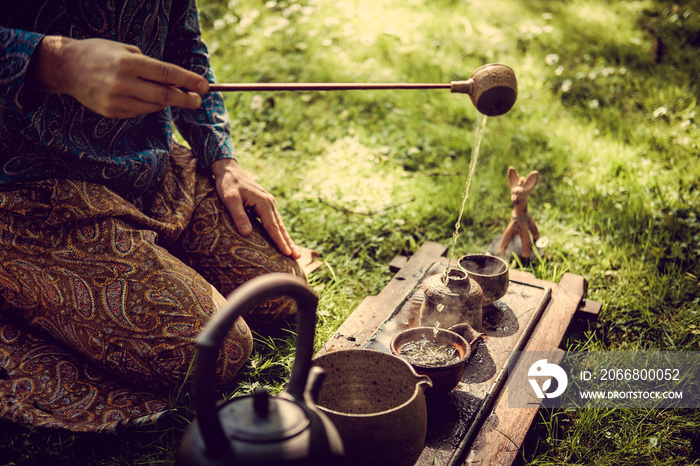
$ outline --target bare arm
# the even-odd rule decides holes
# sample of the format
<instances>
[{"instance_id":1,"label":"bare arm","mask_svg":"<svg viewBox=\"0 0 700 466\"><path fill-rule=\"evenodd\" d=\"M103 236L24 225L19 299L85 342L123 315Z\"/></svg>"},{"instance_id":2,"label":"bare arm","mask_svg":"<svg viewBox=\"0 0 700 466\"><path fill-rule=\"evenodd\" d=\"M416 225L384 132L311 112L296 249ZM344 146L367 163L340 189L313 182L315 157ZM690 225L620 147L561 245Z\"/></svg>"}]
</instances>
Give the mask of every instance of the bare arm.
<instances>
[{"instance_id":1,"label":"bare arm","mask_svg":"<svg viewBox=\"0 0 700 466\"><path fill-rule=\"evenodd\" d=\"M31 90L37 92L70 94L84 105L107 117L116 118L125 118L158 111L170 106L197 108L201 105L201 94L208 92L209 84L205 78L175 65L159 61L143 55L137 47L102 39L77 40L58 36L46 36L38 46L30 62L28 78Z\"/></svg>"}]
</instances>

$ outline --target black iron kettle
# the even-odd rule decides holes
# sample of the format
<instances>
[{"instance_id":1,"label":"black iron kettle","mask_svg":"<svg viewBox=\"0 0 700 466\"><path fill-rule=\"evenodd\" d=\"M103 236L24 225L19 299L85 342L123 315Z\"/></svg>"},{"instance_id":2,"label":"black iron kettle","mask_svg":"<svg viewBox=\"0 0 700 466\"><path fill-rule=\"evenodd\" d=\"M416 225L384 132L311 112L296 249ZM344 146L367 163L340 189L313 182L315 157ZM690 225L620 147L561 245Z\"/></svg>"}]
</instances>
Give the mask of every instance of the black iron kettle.
<instances>
[{"instance_id":1,"label":"black iron kettle","mask_svg":"<svg viewBox=\"0 0 700 466\"><path fill-rule=\"evenodd\" d=\"M242 285L229 296L226 306L217 312L197 338L198 347L194 377L194 393L197 418L186 431L178 452L177 464L182 466L227 465L324 465L337 463L343 452L342 442L336 428L328 418L316 408L314 400L320 388L324 374L320 368L311 366L318 298L300 278L291 275L274 273L258 277ZM297 350L288 387L279 396L270 396L264 388L251 395L229 399L217 406L213 386L216 360L225 336L238 317L244 315L262 300L278 295L287 295L295 299L298 305L297 320Z\"/></svg>"}]
</instances>

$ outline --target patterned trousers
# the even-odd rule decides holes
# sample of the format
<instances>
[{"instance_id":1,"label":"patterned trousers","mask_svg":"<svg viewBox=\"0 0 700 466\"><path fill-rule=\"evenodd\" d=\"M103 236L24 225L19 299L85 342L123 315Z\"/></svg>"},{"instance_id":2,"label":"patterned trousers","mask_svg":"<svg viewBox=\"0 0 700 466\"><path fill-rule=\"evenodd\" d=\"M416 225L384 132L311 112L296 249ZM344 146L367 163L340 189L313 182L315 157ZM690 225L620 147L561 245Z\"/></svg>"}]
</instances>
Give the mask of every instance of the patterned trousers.
<instances>
[{"instance_id":1,"label":"patterned trousers","mask_svg":"<svg viewBox=\"0 0 700 466\"><path fill-rule=\"evenodd\" d=\"M213 313L237 286L261 274L272 272L303 274L295 260L280 254L257 221L250 237L240 236L218 196L212 178L197 172L191 152L177 145L171 153L169 174L155 194L129 202L100 184L54 179L0 190L0 417L28 424L62 427L77 431L111 430L136 418L146 419L164 409L166 391L185 380L195 351L194 339ZM229 333L218 361L219 384L228 384L252 352L252 339L249 326L264 326L291 316L295 305L286 298L266 301L237 322Z\"/></svg>"}]
</instances>

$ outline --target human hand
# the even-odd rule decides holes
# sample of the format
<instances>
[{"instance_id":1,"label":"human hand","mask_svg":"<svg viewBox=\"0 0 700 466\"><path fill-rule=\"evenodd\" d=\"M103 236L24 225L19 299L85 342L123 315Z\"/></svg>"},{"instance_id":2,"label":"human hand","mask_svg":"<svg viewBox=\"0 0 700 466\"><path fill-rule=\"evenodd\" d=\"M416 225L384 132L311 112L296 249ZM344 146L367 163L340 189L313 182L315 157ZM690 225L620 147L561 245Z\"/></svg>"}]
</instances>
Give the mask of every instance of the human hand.
<instances>
[{"instance_id":1,"label":"human hand","mask_svg":"<svg viewBox=\"0 0 700 466\"><path fill-rule=\"evenodd\" d=\"M205 78L189 70L145 56L137 47L103 39L90 39L78 40L57 36L46 36L38 46L30 62L29 81L36 91L48 93L65 93L71 95L84 105L103 116L114 118L127 118L161 110L169 106L176 106L195 109L201 106L201 94L208 92L209 84Z\"/></svg>"},{"instance_id":2,"label":"human hand","mask_svg":"<svg viewBox=\"0 0 700 466\"><path fill-rule=\"evenodd\" d=\"M221 159L214 162L211 166L219 196L230 212L237 229L244 237L252 234L252 227L245 208L253 208L260 219L264 228L278 248L282 254L290 256L295 259L301 258L301 252L291 238L283 223L282 219L275 206L274 197L253 180L248 173L244 171L234 159Z\"/></svg>"}]
</instances>

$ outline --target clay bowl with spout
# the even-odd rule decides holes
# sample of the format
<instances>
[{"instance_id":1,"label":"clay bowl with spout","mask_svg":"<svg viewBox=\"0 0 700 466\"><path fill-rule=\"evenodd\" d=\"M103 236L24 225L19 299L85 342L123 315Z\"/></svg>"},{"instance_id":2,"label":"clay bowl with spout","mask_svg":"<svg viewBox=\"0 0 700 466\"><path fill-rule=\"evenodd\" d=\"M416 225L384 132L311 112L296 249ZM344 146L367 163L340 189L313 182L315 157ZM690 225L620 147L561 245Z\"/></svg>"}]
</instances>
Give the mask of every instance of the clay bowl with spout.
<instances>
[{"instance_id":1,"label":"clay bowl with spout","mask_svg":"<svg viewBox=\"0 0 700 466\"><path fill-rule=\"evenodd\" d=\"M415 327L403 331L394 337L390 345L392 353L404 358L408 361L418 374L429 376L434 386L426 392L431 395L449 392L455 388L461 379L465 368L465 364L471 353L471 348L463 337L450 330L433 327ZM430 354L427 356L422 355L424 351Z\"/></svg>"},{"instance_id":2,"label":"clay bowl with spout","mask_svg":"<svg viewBox=\"0 0 700 466\"><path fill-rule=\"evenodd\" d=\"M480 285L483 292L482 306L486 306L498 300L506 294L509 284L509 270L508 263L500 257L487 254L469 254L461 257L458 262L460 268L465 271L470 279L475 281Z\"/></svg>"},{"instance_id":3,"label":"clay bowl with spout","mask_svg":"<svg viewBox=\"0 0 700 466\"><path fill-rule=\"evenodd\" d=\"M432 385L429 378L418 374L404 359L385 352L361 349L350 349L331 352L315 358L313 364L322 368L326 376L317 395L317 407L334 423L343 441L345 456L340 465L383 466L389 465L404 466L413 466L424 449L427 430L427 409L424 391Z\"/></svg>"}]
</instances>

